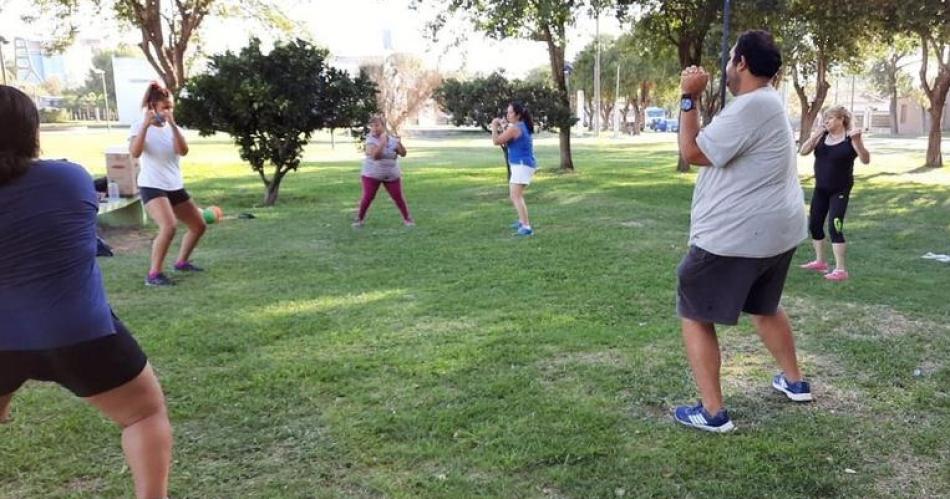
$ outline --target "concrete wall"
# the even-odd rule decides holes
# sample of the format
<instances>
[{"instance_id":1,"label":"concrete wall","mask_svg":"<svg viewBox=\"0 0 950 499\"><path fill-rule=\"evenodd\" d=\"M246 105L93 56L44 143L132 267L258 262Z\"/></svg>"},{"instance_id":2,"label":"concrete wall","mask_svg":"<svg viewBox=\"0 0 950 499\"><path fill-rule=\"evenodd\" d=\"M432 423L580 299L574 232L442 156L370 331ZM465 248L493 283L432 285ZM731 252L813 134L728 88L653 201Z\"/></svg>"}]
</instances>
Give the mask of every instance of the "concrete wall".
<instances>
[{"instance_id":1,"label":"concrete wall","mask_svg":"<svg viewBox=\"0 0 950 499\"><path fill-rule=\"evenodd\" d=\"M114 82L116 94L118 120L120 124L130 125L141 118L143 112L141 108L141 100L150 82L156 80L161 81L157 74L147 60L138 58L113 57L112 61L114 73Z\"/></svg>"}]
</instances>

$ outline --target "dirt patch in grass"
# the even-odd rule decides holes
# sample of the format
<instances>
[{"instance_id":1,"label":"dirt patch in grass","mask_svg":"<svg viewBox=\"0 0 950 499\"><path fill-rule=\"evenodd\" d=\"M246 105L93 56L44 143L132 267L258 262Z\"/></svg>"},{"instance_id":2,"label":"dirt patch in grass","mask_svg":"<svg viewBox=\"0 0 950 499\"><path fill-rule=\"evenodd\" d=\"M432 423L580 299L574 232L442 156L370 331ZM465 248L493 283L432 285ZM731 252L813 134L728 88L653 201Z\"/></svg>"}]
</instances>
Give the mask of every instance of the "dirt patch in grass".
<instances>
[{"instance_id":1,"label":"dirt patch in grass","mask_svg":"<svg viewBox=\"0 0 950 499\"><path fill-rule=\"evenodd\" d=\"M921 458L905 445L894 443L900 447L886 457L886 464L890 472L879 473L874 479L874 488L881 497L946 497L948 492L946 479L940 480L941 463L946 463L950 456L950 452L942 452L938 459Z\"/></svg>"},{"instance_id":2,"label":"dirt patch in grass","mask_svg":"<svg viewBox=\"0 0 950 499\"><path fill-rule=\"evenodd\" d=\"M785 397L771 387L771 379L780 369L755 332L741 331L721 337L722 359L722 382L724 394L727 398L732 394L748 397L760 396L765 400L775 399L784 401ZM861 402L866 395L852 382L865 374L848 371L832 353L811 351L798 345L797 351L800 367L811 384L816 400L807 406L831 413L845 412L853 414L868 411L867 406Z\"/></svg>"},{"instance_id":3,"label":"dirt patch in grass","mask_svg":"<svg viewBox=\"0 0 950 499\"><path fill-rule=\"evenodd\" d=\"M589 386L589 392L599 392L600 387L594 387L581 373L586 369L592 367L618 370L628 366L630 361L620 352L616 350L599 350L601 351L567 352L541 359L535 365L540 373L538 381L543 388L555 391L562 390L572 386Z\"/></svg>"},{"instance_id":4,"label":"dirt patch in grass","mask_svg":"<svg viewBox=\"0 0 950 499\"><path fill-rule=\"evenodd\" d=\"M100 490L102 486L102 478L80 477L81 478L76 478L70 481L67 487L70 492L75 493L91 493Z\"/></svg>"},{"instance_id":5,"label":"dirt patch in grass","mask_svg":"<svg viewBox=\"0 0 950 499\"><path fill-rule=\"evenodd\" d=\"M131 253L146 249L150 246L154 235L150 230L138 228L112 227L99 227L99 236L110 246L116 254L123 253Z\"/></svg>"},{"instance_id":6,"label":"dirt patch in grass","mask_svg":"<svg viewBox=\"0 0 950 499\"><path fill-rule=\"evenodd\" d=\"M950 326L927 320L913 319L887 306L881 305L868 305L853 303L820 303L799 297L787 296L782 300L791 312L793 321L796 317L806 317L828 324L832 331L851 339L866 339L893 338L919 334L930 335L950 332ZM843 324L841 318L848 318Z\"/></svg>"},{"instance_id":7,"label":"dirt patch in grass","mask_svg":"<svg viewBox=\"0 0 950 499\"><path fill-rule=\"evenodd\" d=\"M579 365L584 366L606 366L618 368L624 367L629 362L627 358L618 351L614 350L602 350L598 351L576 352L565 353L551 358L546 358L539 362L539 368L543 373L557 375L569 370L570 367Z\"/></svg>"}]
</instances>

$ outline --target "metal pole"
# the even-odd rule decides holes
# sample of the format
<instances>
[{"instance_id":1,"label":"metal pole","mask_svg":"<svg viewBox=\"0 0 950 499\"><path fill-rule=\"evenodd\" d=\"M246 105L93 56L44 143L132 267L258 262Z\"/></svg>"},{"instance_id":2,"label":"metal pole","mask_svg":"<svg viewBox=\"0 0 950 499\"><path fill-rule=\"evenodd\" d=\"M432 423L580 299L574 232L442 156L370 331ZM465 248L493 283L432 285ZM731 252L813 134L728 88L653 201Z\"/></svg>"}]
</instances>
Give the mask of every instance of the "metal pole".
<instances>
[{"instance_id":1,"label":"metal pole","mask_svg":"<svg viewBox=\"0 0 950 499\"><path fill-rule=\"evenodd\" d=\"M7 44L8 42L6 38L0 35L0 73L2 73L2 77L3 85L7 85L7 80L5 64L3 57L3 46Z\"/></svg>"},{"instance_id":2,"label":"metal pole","mask_svg":"<svg viewBox=\"0 0 950 499\"><path fill-rule=\"evenodd\" d=\"M596 50L594 72L594 121L595 135L599 137L601 129L601 111L600 66L600 55L599 24L599 10L596 14L595 41Z\"/></svg>"},{"instance_id":3,"label":"metal pole","mask_svg":"<svg viewBox=\"0 0 950 499\"><path fill-rule=\"evenodd\" d=\"M850 111L852 115L854 114L855 82L855 75L852 75L851 84L851 90L850 107Z\"/></svg>"},{"instance_id":4,"label":"metal pole","mask_svg":"<svg viewBox=\"0 0 950 499\"><path fill-rule=\"evenodd\" d=\"M615 94L614 105L613 110L614 108L614 138L617 138L619 136L620 120L620 112L619 107L620 97L619 88L620 66L619 61L618 61L616 73Z\"/></svg>"},{"instance_id":5,"label":"metal pole","mask_svg":"<svg viewBox=\"0 0 950 499\"><path fill-rule=\"evenodd\" d=\"M100 74L105 103L106 113L105 119L107 127L107 131L111 131L110 116L110 109L107 89L105 79L105 71L102 71Z\"/></svg>"},{"instance_id":6,"label":"metal pole","mask_svg":"<svg viewBox=\"0 0 950 499\"><path fill-rule=\"evenodd\" d=\"M723 21L723 32L721 44L721 51L722 55L721 64L720 99L720 110L724 108L726 97L726 79L727 81L726 68L729 57L729 38L731 6L730 0L724 0Z\"/></svg>"}]
</instances>

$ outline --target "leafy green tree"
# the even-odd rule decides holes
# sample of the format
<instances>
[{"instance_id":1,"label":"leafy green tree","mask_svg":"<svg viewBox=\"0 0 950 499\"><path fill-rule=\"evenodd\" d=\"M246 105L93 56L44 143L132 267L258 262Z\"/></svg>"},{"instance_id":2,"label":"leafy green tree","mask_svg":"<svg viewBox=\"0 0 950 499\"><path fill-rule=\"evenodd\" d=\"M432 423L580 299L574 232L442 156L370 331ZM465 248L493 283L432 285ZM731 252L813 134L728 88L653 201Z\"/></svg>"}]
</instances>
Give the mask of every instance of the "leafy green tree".
<instances>
[{"instance_id":1,"label":"leafy green tree","mask_svg":"<svg viewBox=\"0 0 950 499\"><path fill-rule=\"evenodd\" d=\"M655 47L639 36L639 31L635 25L633 31L620 36L614 46L619 58L621 96L626 102L623 114L626 123L628 112L634 112L636 119L635 134L643 130L645 121L645 108L655 105L666 107L679 97L679 75L680 69L670 45L665 44Z\"/></svg>"},{"instance_id":2,"label":"leafy green tree","mask_svg":"<svg viewBox=\"0 0 950 499\"><path fill-rule=\"evenodd\" d=\"M553 81L551 73L550 65L545 64L536 67L529 70L524 79L528 82L548 84Z\"/></svg>"},{"instance_id":3,"label":"leafy green tree","mask_svg":"<svg viewBox=\"0 0 950 499\"><path fill-rule=\"evenodd\" d=\"M925 166L937 168L944 166L941 149L943 112L950 89L950 0L903 0L900 2L886 3L881 9L896 31L919 38L921 53L921 64L919 72L920 85L929 103L930 126ZM930 69L932 64L936 64L936 73L931 78Z\"/></svg>"},{"instance_id":4,"label":"leafy green tree","mask_svg":"<svg viewBox=\"0 0 950 499\"><path fill-rule=\"evenodd\" d=\"M453 122L456 126L477 126L488 132L488 126L494 118L503 117L509 103L513 101L520 101L528 107L538 128L551 131L571 126L576 120L568 109L557 98L557 91L548 84L515 79L509 81L502 73L496 72L487 76L464 81L452 78L444 81L441 87L435 93L436 100L445 112L451 114Z\"/></svg>"},{"instance_id":5,"label":"leafy green tree","mask_svg":"<svg viewBox=\"0 0 950 499\"><path fill-rule=\"evenodd\" d=\"M409 118L416 116L429 100L442 81L442 76L437 72L426 68L422 60L409 54L392 54L377 65L368 65L362 68L378 87L378 104L387 122L387 128L397 134Z\"/></svg>"},{"instance_id":6,"label":"leafy green tree","mask_svg":"<svg viewBox=\"0 0 950 499\"><path fill-rule=\"evenodd\" d=\"M638 39L653 47L673 46L681 69L691 65L702 66L705 47L712 24L721 18L722 1L694 0L619 0L623 6L637 6L640 12L636 30ZM680 157L676 171L685 172L690 170L689 164ZM712 105L708 97L705 103ZM706 95L715 95L710 91Z\"/></svg>"},{"instance_id":7,"label":"leafy green tree","mask_svg":"<svg viewBox=\"0 0 950 499\"><path fill-rule=\"evenodd\" d=\"M910 56L918 49L915 45L917 41L913 38L904 36L894 36L876 42L868 51L873 55L868 68L868 74L872 88L889 97L890 127L891 134L896 135L900 133L898 115L898 100L901 95L906 95L912 93L913 78L903 70L911 63Z\"/></svg>"},{"instance_id":8,"label":"leafy green tree","mask_svg":"<svg viewBox=\"0 0 950 499\"><path fill-rule=\"evenodd\" d=\"M462 15L479 31L494 39L520 38L546 43L556 97L562 109L570 108L564 72L567 28L574 25L579 16L596 12L603 12L617 4L612 0L500 0L488 1L466 0L413 0L412 5L416 7L423 4L434 4L442 7L442 14L430 24L430 31L434 37L444 26L449 15ZM574 170L570 145L570 127L560 127L559 131L561 168L565 170Z\"/></svg>"},{"instance_id":9,"label":"leafy green tree","mask_svg":"<svg viewBox=\"0 0 950 499\"><path fill-rule=\"evenodd\" d=\"M105 103L102 97L102 82L104 77L110 108L113 110L117 109L116 92L114 84L114 74L112 63L112 57L140 57L141 53L131 46L122 45L117 48L98 51L93 55L92 67L87 74L85 81L76 91L80 96L92 93L96 94L99 98L97 105L104 107ZM103 75L98 74L96 70L104 71Z\"/></svg>"},{"instance_id":10,"label":"leafy green tree","mask_svg":"<svg viewBox=\"0 0 950 499\"><path fill-rule=\"evenodd\" d=\"M824 0L789 0L787 21L781 31L784 62L791 69L792 84L800 102L801 116L799 141L805 141L818 114L824 105L830 86L828 76L835 67L854 64L863 57L862 50L872 38L876 15L868 2L861 0L838 0L831 9ZM813 96L807 91L814 85L815 92Z\"/></svg>"},{"instance_id":11,"label":"leafy green tree","mask_svg":"<svg viewBox=\"0 0 950 499\"><path fill-rule=\"evenodd\" d=\"M614 80L619 58L619 50L615 45L614 37L607 35L601 35L599 40L592 40L576 55L573 62L574 70L572 81L575 90L583 90L585 99L583 104L585 111L585 116L591 117L589 122L585 124L593 131L593 113L600 113L602 129L609 127L611 114L616 100ZM601 109L594 109L595 104L593 100L595 82L594 77L594 70L598 41L601 47Z\"/></svg>"},{"instance_id":12,"label":"leafy green tree","mask_svg":"<svg viewBox=\"0 0 950 499\"><path fill-rule=\"evenodd\" d=\"M261 53L259 40L255 39L237 54L229 52L211 57L208 72L189 79L178 98L177 119L184 126L197 129L203 137L220 131L230 134L239 149L241 158L249 162L253 170L258 173L266 188L264 206L276 204L282 179L287 173L298 169L303 149L314 131L327 128L348 128L357 135L362 133L370 115L376 111L375 86L364 73L353 80L343 71L327 66L328 52L302 40L277 44L269 54ZM269 162L274 172L268 177L265 170Z\"/></svg>"},{"instance_id":13,"label":"leafy green tree","mask_svg":"<svg viewBox=\"0 0 950 499\"><path fill-rule=\"evenodd\" d=\"M87 13L91 11L100 15L106 12L113 17L124 27L130 27L139 32L141 37L138 47L169 89L175 91L183 84L187 76L188 62L194 49L192 43L199 35L202 24L209 17L239 17L262 26L285 33L299 31L297 24L285 16L272 0L250 0L243 2L230 2L223 0L34 0L33 5L35 12L25 17L26 22L44 20L53 27L52 49L62 49L71 44L83 23L89 21Z\"/></svg>"},{"instance_id":14,"label":"leafy green tree","mask_svg":"<svg viewBox=\"0 0 950 499\"><path fill-rule=\"evenodd\" d=\"M518 101L527 106L537 128L543 130L562 130L573 125L576 121L571 112L558 98L558 91L547 84L521 80L509 80L500 73L496 72L488 76L465 81L454 79L445 80L435 95L437 101L445 112L451 114L453 122L456 126L478 126L485 131L489 130L488 126L494 118L503 117L509 102Z\"/></svg>"}]
</instances>

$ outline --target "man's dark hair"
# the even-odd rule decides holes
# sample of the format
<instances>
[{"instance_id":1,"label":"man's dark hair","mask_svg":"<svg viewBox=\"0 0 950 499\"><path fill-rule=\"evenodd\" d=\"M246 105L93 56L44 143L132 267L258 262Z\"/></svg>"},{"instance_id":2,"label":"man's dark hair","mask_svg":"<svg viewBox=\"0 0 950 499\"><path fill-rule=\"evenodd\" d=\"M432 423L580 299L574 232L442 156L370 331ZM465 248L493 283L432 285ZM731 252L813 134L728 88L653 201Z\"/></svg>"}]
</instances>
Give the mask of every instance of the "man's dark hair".
<instances>
[{"instance_id":1,"label":"man's dark hair","mask_svg":"<svg viewBox=\"0 0 950 499\"><path fill-rule=\"evenodd\" d=\"M32 164L39 152L38 132L39 124L39 118L37 109L33 102L26 94L11 86L0 85L0 186L24 174Z\"/></svg>"},{"instance_id":2,"label":"man's dark hair","mask_svg":"<svg viewBox=\"0 0 950 499\"><path fill-rule=\"evenodd\" d=\"M782 57L771 33L761 30L750 30L741 34L738 39L734 50L733 65L738 64L743 56L750 71L754 76L772 78L777 74L782 64Z\"/></svg>"}]
</instances>

